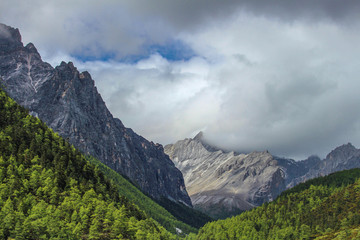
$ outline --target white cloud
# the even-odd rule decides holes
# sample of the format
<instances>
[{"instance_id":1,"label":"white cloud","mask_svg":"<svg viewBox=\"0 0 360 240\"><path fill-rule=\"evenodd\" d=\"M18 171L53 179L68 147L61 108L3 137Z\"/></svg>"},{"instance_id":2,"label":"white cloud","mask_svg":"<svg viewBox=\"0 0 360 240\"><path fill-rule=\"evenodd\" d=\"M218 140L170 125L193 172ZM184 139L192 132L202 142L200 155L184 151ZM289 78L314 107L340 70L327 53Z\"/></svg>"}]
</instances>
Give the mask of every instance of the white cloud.
<instances>
[{"instance_id":1,"label":"white cloud","mask_svg":"<svg viewBox=\"0 0 360 240\"><path fill-rule=\"evenodd\" d=\"M81 70L90 69L93 77L96 81L98 88L111 111L123 121L125 125L133 128L137 131L150 139L155 139L164 143L187 136L202 127L205 119L213 118L216 113L214 109L217 99L215 94L220 94L218 90L213 88L212 83L208 81L209 64L204 59L197 57L185 62L183 61L171 62L158 55L153 55L146 59L142 60L135 64L127 64L112 62L105 63L95 62L75 63ZM212 103L207 107L208 103Z\"/></svg>"},{"instance_id":2,"label":"white cloud","mask_svg":"<svg viewBox=\"0 0 360 240\"><path fill-rule=\"evenodd\" d=\"M274 154L299 158L312 154L325 154L336 146L350 141L360 147L360 114L357 110L360 106L358 73L360 65L358 43L360 39L358 20L359 3L348 4L343 2L339 5L334 1L319 1L315 4L305 2L300 6L291 1L270 4L266 1L205 1L157 1L150 3L146 1L101 1L75 1L50 2L34 1L30 3L16 1L18 8L12 7L14 1L1 1L0 6L0 21L20 28L25 42L34 41L44 59L54 64L64 60L72 60L80 70L88 70L95 80L98 88L112 113L130 127L148 139L166 144L192 135L203 129L208 140L222 147L244 151L269 149ZM137 63L119 62L119 58L147 53L145 47L152 44L163 44L170 39L176 39L188 45L196 55L188 60L171 61L155 53L145 57ZM84 62L75 59L75 55L86 56L99 56L100 60ZM101 57L113 54L112 60L101 61Z\"/></svg>"},{"instance_id":3,"label":"white cloud","mask_svg":"<svg viewBox=\"0 0 360 240\"><path fill-rule=\"evenodd\" d=\"M218 68L213 69L212 78L219 82L226 90L226 97L223 101L221 111L216 122L208 127L207 135L209 140L223 147L247 151L258 150L266 148L276 154L288 156L301 157L313 153L324 154L335 146L349 141L359 144L359 134L353 131L359 123L357 109L359 97L353 91L360 85L357 80L359 61L358 56L360 49L355 47L360 35L354 34L354 28L344 28L333 23L318 23L310 25L302 22L290 24L254 16L244 16L227 23L205 31L196 36L192 35L186 39L198 50L198 54L208 56L213 60L216 52L216 59L221 63ZM238 53L245 61L238 62L232 57Z\"/></svg>"}]
</instances>

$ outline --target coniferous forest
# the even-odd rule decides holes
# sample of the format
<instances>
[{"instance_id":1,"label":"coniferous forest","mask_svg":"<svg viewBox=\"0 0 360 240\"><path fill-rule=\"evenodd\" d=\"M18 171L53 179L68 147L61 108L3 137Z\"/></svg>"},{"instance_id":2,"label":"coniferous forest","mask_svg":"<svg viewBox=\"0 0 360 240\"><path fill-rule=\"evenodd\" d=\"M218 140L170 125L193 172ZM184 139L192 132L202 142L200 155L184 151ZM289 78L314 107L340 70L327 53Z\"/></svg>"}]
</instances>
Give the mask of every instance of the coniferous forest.
<instances>
[{"instance_id":1,"label":"coniferous forest","mask_svg":"<svg viewBox=\"0 0 360 240\"><path fill-rule=\"evenodd\" d=\"M360 240L360 111L359 76L360 56L360 1L321 0L313 1L268 1L264 0L218 1L196 0L118 1L110 0L44 1L0 0L0 240L254 240Z\"/></svg>"},{"instance_id":2,"label":"coniferous forest","mask_svg":"<svg viewBox=\"0 0 360 240\"><path fill-rule=\"evenodd\" d=\"M83 155L67 142L56 134L38 119L29 115L27 111L7 96L4 91L0 91L0 219L0 239L144 239L170 239L174 237L159 224L148 216L140 209L126 198L119 195L116 185L108 180L101 171L87 160Z\"/></svg>"},{"instance_id":3,"label":"coniferous forest","mask_svg":"<svg viewBox=\"0 0 360 240\"><path fill-rule=\"evenodd\" d=\"M263 205L252 210L226 220L222 220L206 224L200 231L196 239L287 239L360 239L360 169L353 169L332 174L328 176L311 180L294 188L284 192L274 201Z\"/></svg>"},{"instance_id":4,"label":"coniferous forest","mask_svg":"<svg viewBox=\"0 0 360 240\"><path fill-rule=\"evenodd\" d=\"M9 98L5 92L0 90L0 219L0 239L7 239L173 239L185 237L187 239L360 239L360 169L347 170L308 181L282 193L276 200L231 218L208 223L196 233L196 229L180 221L140 191L120 175L90 156L86 157L37 118L30 116L28 111ZM186 208L175 209L171 203L162 203L183 215L185 221L187 214L193 216L191 225L198 227L203 225L205 217L200 214L196 219L196 212L187 212ZM176 227L182 229L185 234L174 235Z\"/></svg>"},{"instance_id":5,"label":"coniferous forest","mask_svg":"<svg viewBox=\"0 0 360 240\"><path fill-rule=\"evenodd\" d=\"M180 203L176 203L166 199L154 200L140 191L140 190L121 175L96 159L88 155L87 159L98 167L116 186L120 195L126 196L129 200L133 202L143 210L144 210L146 214L157 221L169 231L176 234L176 228L178 228L185 233L196 232L199 227L212 220L211 218L204 214ZM160 206L157 201L161 203Z\"/></svg>"}]
</instances>

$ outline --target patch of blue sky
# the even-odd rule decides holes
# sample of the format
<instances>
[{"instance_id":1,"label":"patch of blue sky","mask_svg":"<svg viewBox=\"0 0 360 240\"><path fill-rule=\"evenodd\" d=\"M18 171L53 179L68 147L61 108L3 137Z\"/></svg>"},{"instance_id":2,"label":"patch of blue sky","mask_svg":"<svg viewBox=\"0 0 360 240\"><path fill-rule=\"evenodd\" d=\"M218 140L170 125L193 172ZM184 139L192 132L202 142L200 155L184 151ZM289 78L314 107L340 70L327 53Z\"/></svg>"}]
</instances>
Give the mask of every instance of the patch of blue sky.
<instances>
[{"instance_id":1,"label":"patch of blue sky","mask_svg":"<svg viewBox=\"0 0 360 240\"><path fill-rule=\"evenodd\" d=\"M99 48L94 53L88 49L82 49L82 51L76 52L71 55L74 58L78 60L83 62L92 61L101 61L106 62L114 60L114 61L126 63L130 64L134 64L140 61L149 57L154 54L158 54L169 61L186 61L190 59L196 55L194 51L187 45L183 42L179 40L170 40L162 44L148 44L143 46L142 49L141 54L132 54L124 56L119 58L118 56L119 54L115 51L103 51Z\"/></svg>"},{"instance_id":2,"label":"patch of blue sky","mask_svg":"<svg viewBox=\"0 0 360 240\"><path fill-rule=\"evenodd\" d=\"M101 44L95 44L95 46L91 47L84 47L72 53L71 56L72 57L78 60L83 62L100 61L106 62L115 59L117 55L115 51L106 51L99 45Z\"/></svg>"},{"instance_id":3,"label":"patch of blue sky","mask_svg":"<svg viewBox=\"0 0 360 240\"><path fill-rule=\"evenodd\" d=\"M183 60L185 61L190 59L196 55L194 51L187 45L183 42L179 40L171 40L173 41L169 41L164 44L154 44L147 47L148 54L154 54L156 53L160 55L170 61L178 61Z\"/></svg>"},{"instance_id":4,"label":"patch of blue sky","mask_svg":"<svg viewBox=\"0 0 360 240\"><path fill-rule=\"evenodd\" d=\"M109 53L104 53L96 55L79 53L72 54L71 57L72 57L82 62L86 62L99 61L106 62L111 60L116 59L116 55L115 53L107 52Z\"/></svg>"}]
</instances>

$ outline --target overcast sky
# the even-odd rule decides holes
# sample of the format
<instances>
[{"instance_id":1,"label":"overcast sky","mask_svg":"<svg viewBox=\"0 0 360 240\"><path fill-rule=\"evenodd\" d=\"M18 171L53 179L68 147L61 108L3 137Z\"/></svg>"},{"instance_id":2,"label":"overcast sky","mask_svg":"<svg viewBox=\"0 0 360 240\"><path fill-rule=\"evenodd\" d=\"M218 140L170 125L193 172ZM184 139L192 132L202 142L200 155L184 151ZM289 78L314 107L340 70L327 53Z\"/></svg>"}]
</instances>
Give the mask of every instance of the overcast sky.
<instances>
[{"instance_id":1,"label":"overcast sky","mask_svg":"<svg viewBox=\"0 0 360 240\"><path fill-rule=\"evenodd\" d=\"M243 152L269 150L272 154L300 159L313 154L323 157L335 147L350 142L360 148L360 1L321 0L307 1L269 1L265 0L229 1L204 0L192 1L145 0L99 1L80 0L76 1L2 0L0 4L0 22L20 29L24 43L33 42L44 59L56 67L62 60L73 61L80 71L88 70L94 79L98 89L113 115L121 119L125 125L150 140L164 144L192 136L202 130L208 140L218 146Z\"/></svg>"}]
</instances>

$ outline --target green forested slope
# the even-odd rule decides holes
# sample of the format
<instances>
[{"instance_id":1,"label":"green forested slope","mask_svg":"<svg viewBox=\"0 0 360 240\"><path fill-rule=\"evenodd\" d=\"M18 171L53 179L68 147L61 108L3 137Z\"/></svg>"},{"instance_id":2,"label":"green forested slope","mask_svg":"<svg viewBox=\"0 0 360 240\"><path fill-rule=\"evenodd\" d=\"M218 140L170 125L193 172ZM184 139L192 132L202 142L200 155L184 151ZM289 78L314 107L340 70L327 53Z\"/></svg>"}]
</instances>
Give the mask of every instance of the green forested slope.
<instances>
[{"instance_id":1,"label":"green forested slope","mask_svg":"<svg viewBox=\"0 0 360 240\"><path fill-rule=\"evenodd\" d=\"M330 174L329 175L316 178L309 180L304 183L299 184L294 187L287 190L281 193L282 197L291 193L299 193L304 190L308 189L311 185L315 186L319 186L320 185L335 188L343 186L346 186L355 182L360 176L360 169L353 169L349 170L346 170Z\"/></svg>"},{"instance_id":2,"label":"green forested slope","mask_svg":"<svg viewBox=\"0 0 360 240\"><path fill-rule=\"evenodd\" d=\"M119 195L117 186L107 180L99 169L85 159L83 155L42 123L39 119L29 116L27 112L0 90L0 239L124 239L170 239L174 237L155 221L147 217L146 214L124 197Z\"/></svg>"},{"instance_id":3,"label":"green forested slope","mask_svg":"<svg viewBox=\"0 0 360 240\"><path fill-rule=\"evenodd\" d=\"M311 182L302 184L295 188L284 193L273 202L265 204L261 206L232 218L209 223L199 230L198 239L287 239L360 239L360 169L353 169L332 174L329 176L312 180Z\"/></svg>"},{"instance_id":4,"label":"green forested slope","mask_svg":"<svg viewBox=\"0 0 360 240\"><path fill-rule=\"evenodd\" d=\"M97 166L104 174L106 176L113 181L117 188L120 195L126 196L129 200L133 202L143 210L145 211L147 215L151 217L157 221L168 230L174 233L176 232L175 228L181 229L184 233L195 232L198 230L180 221L172 215L165 209L149 197L147 196L123 177L119 174L102 163L98 160L92 157L88 157L89 161ZM198 220L196 217L197 212L194 210L187 214L188 222L196 226L196 224L202 224L201 226L205 224L206 216L200 213L201 221L196 222L192 219ZM175 203L174 204L175 206L180 205ZM211 219L208 217L209 221Z\"/></svg>"},{"instance_id":5,"label":"green forested slope","mask_svg":"<svg viewBox=\"0 0 360 240\"><path fill-rule=\"evenodd\" d=\"M208 222L213 221L214 219L196 209L192 208L189 207L182 203L172 201L166 198L162 197L160 200L156 200L158 203L179 220L192 226L198 228L202 227L202 226Z\"/></svg>"}]
</instances>

